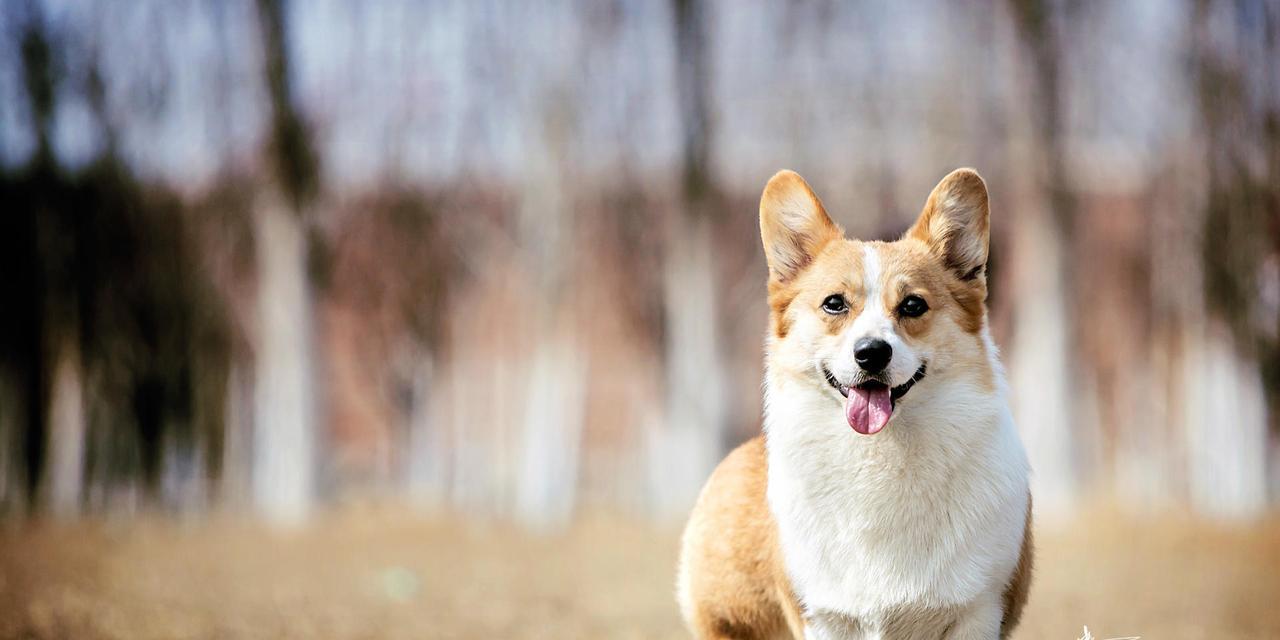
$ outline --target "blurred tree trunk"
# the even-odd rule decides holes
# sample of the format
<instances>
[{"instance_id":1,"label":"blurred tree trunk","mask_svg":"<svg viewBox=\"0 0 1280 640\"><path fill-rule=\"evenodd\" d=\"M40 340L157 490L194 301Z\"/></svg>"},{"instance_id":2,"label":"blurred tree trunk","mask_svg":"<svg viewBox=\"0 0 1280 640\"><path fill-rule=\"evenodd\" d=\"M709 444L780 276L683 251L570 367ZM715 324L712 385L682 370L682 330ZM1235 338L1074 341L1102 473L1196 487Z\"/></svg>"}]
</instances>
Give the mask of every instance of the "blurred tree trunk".
<instances>
[{"instance_id":1,"label":"blurred tree trunk","mask_svg":"<svg viewBox=\"0 0 1280 640\"><path fill-rule=\"evenodd\" d=\"M269 517L281 521L297 521L307 515L314 493L316 424L314 386L313 288L308 268L311 249L306 222L317 191L318 169L308 130L294 102L287 35L287 11L280 0L259 0L256 4L263 46L265 80L271 111L269 158L274 166L273 179L285 198L263 197L257 203L256 245L259 274L257 343L255 352L254 393L254 503Z\"/></svg>"},{"instance_id":2,"label":"blurred tree trunk","mask_svg":"<svg viewBox=\"0 0 1280 640\"><path fill-rule=\"evenodd\" d=\"M23 195L28 200L6 217L5 237L10 244L4 254L12 270L5 284L13 288L9 297L16 317L12 321L12 335L7 335L14 349L17 392L24 397L20 443L22 458L17 468L21 469L21 492L26 500L26 509L31 510L37 506L39 487L46 461L49 373L45 360L49 314L48 267L42 248L42 214L48 219L49 208L48 195L55 182L55 168L51 143L56 81L51 49L39 5L28 1L20 46L22 70L36 145Z\"/></svg>"},{"instance_id":3,"label":"blurred tree trunk","mask_svg":"<svg viewBox=\"0 0 1280 640\"><path fill-rule=\"evenodd\" d=\"M312 293L306 267L307 244L298 217L279 203L258 204L256 232L259 270L257 347L255 352L254 473L254 495L257 506L270 518L288 522L306 517L313 495L315 428L313 377Z\"/></svg>"},{"instance_id":4,"label":"blurred tree trunk","mask_svg":"<svg viewBox=\"0 0 1280 640\"><path fill-rule=\"evenodd\" d=\"M664 517L681 515L690 507L721 453L727 428L725 364L721 353L720 316L714 219L719 200L710 176L711 132L709 93L711 82L707 44L706 4L700 0L673 0L676 59L676 91L682 128L679 214L668 229L667 254L664 267L666 399L665 420L650 451L650 471L657 514Z\"/></svg>"},{"instance_id":5,"label":"blurred tree trunk","mask_svg":"<svg viewBox=\"0 0 1280 640\"><path fill-rule=\"evenodd\" d=\"M48 461L45 467L46 476L43 482L45 510L58 518L72 518L80 514L83 495L85 459L86 423L83 372L76 337L69 337L62 340L57 349L54 361L48 424Z\"/></svg>"},{"instance_id":6,"label":"blurred tree trunk","mask_svg":"<svg viewBox=\"0 0 1280 640\"><path fill-rule=\"evenodd\" d=\"M221 471L216 495L222 504L237 508L249 506L249 500L254 494L253 482L254 416L256 409L253 402L255 386L252 378L254 368L246 363L251 362L251 357L233 353L227 375L223 409L224 429L220 465Z\"/></svg>"},{"instance_id":7,"label":"blurred tree trunk","mask_svg":"<svg viewBox=\"0 0 1280 640\"><path fill-rule=\"evenodd\" d=\"M1186 426L1189 492L1192 503L1201 511L1230 516L1254 516L1266 507L1267 403L1275 414L1277 391L1265 385L1267 369L1274 371L1280 358L1276 317L1260 322L1267 314L1261 307L1259 278L1268 259L1280 261L1280 187L1275 184L1277 152L1277 108L1274 101L1275 58L1262 63L1270 78L1255 76L1256 53L1275 54L1278 18L1274 7L1197 0L1189 13L1192 68L1204 136L1207 183L1200 246L1206 308L1191 326L1184 378L1190 387ZM1259 110L1251 103L1253 91L1273 96L1267 107Z\"/></svg>"},{"instance_id":8,"label":"blurred tree trunk","mask_svg":"<svg viewBox=\"0 0 1280 640\"><path fill-rule=\"evenodd\" d=\"M1076 447L1083 431L1076 429L1084 395L1074 382L1077 364L1072 358L1074 338L1068 256L1072 243L1075 206L1070 190L1062 141L1063 126L1061 89L1060 50L1053 0L1010 0L1009 7L1022 50L1029 54L1030 64L1024 67L1031 119L1031 149L1026 150L1032 171L1031 195L1010 222L1015 226L1011 265L1015 294L1036 300L1016 306L1013 315L1013 336L1010 362L1015 412L1034 469L1033 484L1038 509L1063 512L1077 497L1081 472ZM1048 201L1048 210L1035 203Z\"/></svg>"},{"instance_id":9,"label":"blurred tree trunk","mask_svg":"<svg viewBox=\"0 0 1280 640\"><path fill-rule=\"evenodd\" d=\"M435 395L438 388L436 370L436 360L430 349L423 349L414 358L411 372L411 398L405 446L407 450L405 475L409 497L416 502L428 506L438 506L448 497L448 450L444 431L445 421L441 417Z\"/></svg>"},{"instance_id":10,"label":"blurred tree trunk","mask_svg":"<svg viewBox=\"0 0 1280 640\"><path fill-rule=\"evenodd\" d=\"M539 529L559 528L567 524L576 505L586 398L585 359L573 334L562 329L548 328L538 336L527 369L528 381L524 408L516 491L516 515L523 524Z\"/></svg>"},{"instance_id":11,"label":"blurred tree trunk","mask_svg":"<svg viewBox=\"0 0 1280 640\"><path fill-rule=\"evenodd\" d=\"M21 478L22 462L20 455L22 451L22 431L24 404L24 398L8 371L0 369L0 517L20 513L23 506L24 495Z\"/></svg>"},{"instance_id":12,"label":"blurred tree trunk","mask_svg":"<svg viewBox=\"0 0 1280 640\"><path fill-rule=\"evenodd\" d=\"M1263 218L1264 231L1269 243L1268 256L1259 264L1257 275L1263 284L1257 288L1265 291L1269 286L1273 304L1269 319L1265 311L1259 314L1261 382L1266 401L1268 438L1271 444L1268 461L1269 471L1269 494L1273 501L1280 501L1280 299L1280 198L1280 101L1274 99L1262 113L1263 151L1267 165L1267 173L1263 183L1265 187ZM1265 61L1260 68L1272 71L1280 67L1280 4L1272 2L1263 8L1264 49ZM1269 96L1280 96L1280 74L1267 72L1264 86ZM1254 303L1260 304L1255 296Z\"/></svg>"},{"instance_id":13,"label":"blurred tree trunk","mask_svg":"<svg viewBox=\"0 0 1280 640\"><path fill-rule=\"evenodd\" d=\"M572 324L575 282L571 281L579 241L566 159L576 123L568 89L545 95L540 141L533 143L534 157L529 159L519 216L519 233L537 294L529 325L533 339L532 353L523 364L526 384L519 447L520 455L516 470L515 504L518 520L539 529L566 525L575 507L586 401L585 358Z\"/></svg>"},{"instance_id":14,"label":"blurred tree trunk","mask_svg":"<svg viewBox=\"0 0 1280 640\"><path fill-rule=\"evenodd\" d=\"M20 188L21 199L8 222L14 227L3 230L15 245L5 251L14 262L10 285L17 288L8 299L15 309L14 336L5 336L15 344L20 394L25 394L25 428L23 436L25 494L29 508L42 507L60 516L77 515L80 509L84 474L85 400L83 390L84 371L81 364L78 298L80 284L77 262L83 211L68 211L64 203L69 187L57 162L52 145L54 117L62 69L40 3L28 2L23 8L20 48L22 70L36 147Z\"/></svg>"}]
</instances>

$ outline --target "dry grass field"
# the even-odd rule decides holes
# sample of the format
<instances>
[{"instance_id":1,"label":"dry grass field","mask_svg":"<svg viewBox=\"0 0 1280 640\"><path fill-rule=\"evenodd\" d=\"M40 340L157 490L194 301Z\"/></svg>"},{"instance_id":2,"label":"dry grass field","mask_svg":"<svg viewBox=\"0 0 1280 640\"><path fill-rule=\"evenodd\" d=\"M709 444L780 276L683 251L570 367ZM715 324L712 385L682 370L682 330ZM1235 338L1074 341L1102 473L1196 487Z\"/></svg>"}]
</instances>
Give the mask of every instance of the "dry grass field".
<instances>
[{"instance_id":1,"label":"dry grass field","mask_svg":"<svg viewBox=\"0 0 1280 640\"><path fill-rule=\"evenodd\" d=\"M0 637L45 639L276 638L685 638L671 594L677 535L618 517L586 517L565 534L538 537L501 525L416 516L384 508L346 508L325 514L305 530L280 534L256 524L217 518L196 522L144 521L66 525L31 523L0 531ZM1098 512L1065 530L1039 530L1037 576L1019 638L1073 640L1087 624L1096 639L1138 635L1148 639L1207 638L1280 638L1280 519L1246 526L1212 526L1175 516L1143 521Z\"/></svg>"}]
</instances>

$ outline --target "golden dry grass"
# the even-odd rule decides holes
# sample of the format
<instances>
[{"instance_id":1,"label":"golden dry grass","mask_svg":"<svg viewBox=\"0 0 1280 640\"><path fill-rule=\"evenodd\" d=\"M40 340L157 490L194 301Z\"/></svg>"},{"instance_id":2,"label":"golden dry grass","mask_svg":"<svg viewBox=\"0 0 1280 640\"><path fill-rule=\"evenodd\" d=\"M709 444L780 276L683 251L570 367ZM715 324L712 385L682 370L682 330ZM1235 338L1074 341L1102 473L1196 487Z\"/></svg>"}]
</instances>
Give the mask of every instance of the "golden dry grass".
<instances>
[{"instance_id":1,"label":"golden dry grass","mask_svg":"<svg viewBox=\"0 0 1280 640\"><path fill-rule=\"evenodd\" d=\"M323 515L308 529L284 534L250 523L221 518L192 523L137 521L125 524L27 524L0 532L0 637L52 639L251 638L685 638L671 594L677 535L621 518L587 517L566 533L552 536L530 535L502 525L479 525L448 518L427 519L390 508L348 508ZM1075 639L1087 623L1097 639L1136 635L1149 639L1198 638L1280 638L1280 524L1275 520L1249 526L1213 526L1174 516L1144 521L1095 513L1064 532L1040 531L1036 581L1018 638Z\"/></svg>"}]
</instances>

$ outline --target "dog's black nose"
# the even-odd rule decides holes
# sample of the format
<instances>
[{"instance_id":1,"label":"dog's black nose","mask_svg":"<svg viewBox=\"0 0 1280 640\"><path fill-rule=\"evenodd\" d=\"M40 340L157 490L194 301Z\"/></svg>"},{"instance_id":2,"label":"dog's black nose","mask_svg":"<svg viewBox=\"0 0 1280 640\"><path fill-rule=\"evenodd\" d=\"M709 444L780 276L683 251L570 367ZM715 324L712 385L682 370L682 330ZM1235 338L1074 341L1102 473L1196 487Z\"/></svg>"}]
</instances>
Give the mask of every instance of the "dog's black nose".
<instances>
[{"instance_id":1,"label":"dog's black nose","mask_svg":"<svg viewBox=\"0 0 1280 640\"><path fill-rule=\"evenodd\" d=\"M892 347L884 340L873 338L862 338L855 343L855 359L858 365L865 371L872 374L880 373L888 364L892 356Z\"/></svg>"}]
</instances>

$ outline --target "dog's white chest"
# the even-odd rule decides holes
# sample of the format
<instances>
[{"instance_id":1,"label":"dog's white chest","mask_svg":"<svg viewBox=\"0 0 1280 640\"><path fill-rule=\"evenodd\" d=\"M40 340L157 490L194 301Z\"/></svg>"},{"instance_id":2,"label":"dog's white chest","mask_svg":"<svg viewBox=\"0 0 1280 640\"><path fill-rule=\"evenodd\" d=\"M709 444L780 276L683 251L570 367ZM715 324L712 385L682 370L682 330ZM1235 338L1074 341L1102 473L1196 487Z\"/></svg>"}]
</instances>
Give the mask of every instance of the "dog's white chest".
<instances>
[{"instance_id":1,"label":"dog's white chest","mask_svg":"<svg viewBox=\"0 0 1280 640\"><path fill-rule=\"evenodd\" d=\"M997 589L1002 589L1018 558L1025 519L1027 475L1026 459L1005 408L997 406L984 423L935 421L927 427L912 423L905 411L878 436L858 436L840 422L769 426L769 501L777 519L785 562L799 597L811 619L846 629L839 637L909 637L932 633L934 638L954 619L950 613ZM884 634L885 627L896 627L897 633Z\"/></svg>"}]
</instances>

